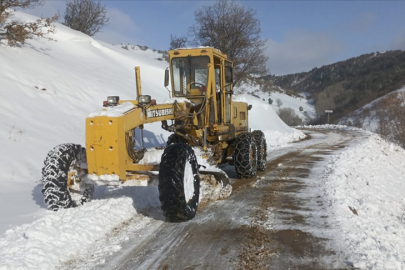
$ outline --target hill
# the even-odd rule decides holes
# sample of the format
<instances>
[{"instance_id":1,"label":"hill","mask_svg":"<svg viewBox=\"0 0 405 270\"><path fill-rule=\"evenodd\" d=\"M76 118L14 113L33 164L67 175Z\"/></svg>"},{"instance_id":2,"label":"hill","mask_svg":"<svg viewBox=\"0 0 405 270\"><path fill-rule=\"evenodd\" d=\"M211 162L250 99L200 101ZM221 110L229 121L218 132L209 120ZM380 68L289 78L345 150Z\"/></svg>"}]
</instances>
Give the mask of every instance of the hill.
<instances>
[{"instance_id":1,"label":"hill","mask_svg":"<svg viewBox=\"0 0 405 270\"><path fill-rule=\"evenodd\" d=\"M313 103L318 113L322 113L326 109L334 110L334 118L336 123L343 116L345 116L375 99L383 96L402 87L405 83L405 51L397 50L398 51L377 52L363 55L319 68L315 68L308 72L279 76L268 76L265 78L274 84L286 89L305 94Z\"/></svg>"}]
</instances>

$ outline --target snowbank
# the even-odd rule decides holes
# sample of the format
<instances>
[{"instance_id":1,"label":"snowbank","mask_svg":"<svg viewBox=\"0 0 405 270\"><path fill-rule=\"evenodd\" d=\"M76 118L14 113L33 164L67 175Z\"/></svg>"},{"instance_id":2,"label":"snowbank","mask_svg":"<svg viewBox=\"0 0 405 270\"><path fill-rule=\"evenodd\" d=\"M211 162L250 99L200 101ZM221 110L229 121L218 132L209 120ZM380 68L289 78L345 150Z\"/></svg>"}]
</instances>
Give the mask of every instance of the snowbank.
<instances>
[{"instance_id":1,"label":"snowbank","mask_svg":"<svg viewBox=\"0 0 405 270\"><path fill-rule=\"evenodd\" d=\"M359 128L345 125L323 124L325 125L307 125L297 126L297 128L310 129L327 130L331 129L332 130L341 130L352 131L356 131L363 132L363 130Z\"/></svg>"},{"instance_id":2,"label":"snowbank","mask_svg":"<svg viewBox=\"0 0 405 270\"><path fill-rule=\"evenodd\" d=\"M31 223L20 226L7 230L4 238L0 238L0 269L55 269L61 258L66 258L66 255L84 250L93 245L95 241L111 231L115 227L137 214L133 206L131 198L120 198L104 200L96 200L89 203L82 207L67 209L56 212L48 212L46 216Z\"/></svg>"},{"instance_id":3,"label":"snowbank","mask_svg":"<svg viewBox=\"0 0 405 270\"><path fill-rule=\"evenodd\" d=\"M344 152L330 161L323 182L328 205L330 205L332 213L330 217L334 220L335 226L333 238L339 242L340 249L352 265L361 269L405 269L405 150L396 145L384 141L378 135L373 135L363 143Z\"/></svg>"},{"instance_id":4,"label":"snowbank","mask_svg":"<svg viewBox=\"0 0 405 270\"><path fill-rule=\"evenodd\" d=\"M264 131L264 132L266 139L268 150L278 149L284 147L286 147L289 143L303 139L307 136L299 130L293 129L293 132L282 133L278 131Z\"/></svg>"}]
</instances>

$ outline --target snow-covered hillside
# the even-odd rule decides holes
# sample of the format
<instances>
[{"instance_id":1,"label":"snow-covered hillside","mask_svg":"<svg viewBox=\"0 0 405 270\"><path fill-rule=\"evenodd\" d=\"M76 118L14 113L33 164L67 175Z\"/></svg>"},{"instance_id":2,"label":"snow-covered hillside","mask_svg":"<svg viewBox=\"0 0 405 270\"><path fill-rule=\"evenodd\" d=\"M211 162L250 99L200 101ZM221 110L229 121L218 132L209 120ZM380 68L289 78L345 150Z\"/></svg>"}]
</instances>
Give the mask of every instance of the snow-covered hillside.
<instances>
[{"instance_id":1,"label":"snow-covered hillside","mask_svg":"<svg viewBox=\"0 0 405 270\"><path fill-rule=\"evenodd\" d=\"M316 118L316 114L314 106L310 104L308 100L302 97L295 96L289 95L281 88L278 89L278 91L268 92L263 92L258 86L254 85L245 84L240 87L245 93L249 93L249 96L254 97L258 100L260 100L262 104L269 104L269 97L272 101L271 106L276 113L279 109L286 108L290 108L294 110L295 114L301 118L304 124L306 124L310 121ZM280 106L277 101L277 100L281 101ZM302 111L299 109L302 108Z\"/></svg>"},{"instance_id":2,"label":"snow-covered hillside","mask_svg":"<svg viewBox=\"0 0 405 270\"><path fill-rule=\"evenodd\" d=\"M162 55L149 50L125 50L120 46L103 43L57 23L57 34L51 37L57 41L41 39L30 40L25 46L9 47L4 44L0 44L0 88L1 104L0 117L1 127L0 131L1 163L2 179L0 183L0 234L13 227L32 222L39 218L51 219L56 214L46 211L39 181L45 156L56 145L69 142L85 145L85 119L91 112L99 110L108 95L118 95L122 99L132 99L136 97L134 73L134 66L141 66L142 91L158 101L168 99L168 92L163 86L164 71L168 66L168 62L157 60ZM250 113L250 128L264 130L271 149L303 137L303 133L288 127L280 120L271 107L250 97L242 97L238 99L245 99L254 106ZM146 126L145 136L150 146L164 145L169 133L161 129L160 122ZM89 205L93 210L98 209L108 217L108 213L101 209L108 207L112 203L107 198L109 193L106 189L100 188L96 191L96 199L93 206ZM32 16L17 11L16 15L23 20L35 20ZM143 207L158 207L157 202L144 200ZM110 211L115 215L120 212L118 208ZM131 201L124 203L124 208L134 203ZM151 193L156 197L156 188ZM77 211L81 210L73 209L66 211ZM126 218L127 214L120 218Z\"/></svg>"},{"instance_id":3,"label":"snow-covered hillside","mask_svg":"<svg viewBox=\"0 0 405 270\"><path fill-rule=\"evenodd\" d=\"M403 87L397 90L376 99L350 114L350 115L339 120L339 124L345 125L349 124L358 126L368 131L376 131L379 125L379 118L376 111L376 106L381 100L386 98L393 94L400 92L405 92L405 85Z\"/></svg>"}]
</instances>

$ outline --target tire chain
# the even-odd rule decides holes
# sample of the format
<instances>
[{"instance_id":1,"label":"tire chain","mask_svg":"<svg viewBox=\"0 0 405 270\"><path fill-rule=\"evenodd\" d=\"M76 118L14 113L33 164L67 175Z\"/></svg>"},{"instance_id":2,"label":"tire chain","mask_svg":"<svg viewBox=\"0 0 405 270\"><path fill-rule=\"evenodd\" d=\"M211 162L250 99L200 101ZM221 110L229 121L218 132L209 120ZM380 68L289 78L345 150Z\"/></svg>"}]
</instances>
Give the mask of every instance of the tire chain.
<instances>
[{"instance_id":1,"label":"tire chain","mask_svg":"<svg viewBox=\"0 0 405 270\"><path fill-rule=\"evenodd\" d=\"M233 159L235 167L235 170L239 178L249 178L254 176L257 172L257 149L255 141L251 133L242 133L236 138L235 145L235 150L233 155ZM253 152L253 160L251 157L251 149Z\"/></svg>"},{"instance_id":2,"label":"tire chain","mask_svg":"<svg viewBox=\"0 0 405 270\"><path fill-rule=\"evenodd\" d=\"M198 206L199 194L200 180L198 172L198 164L193 149L187 144L176 143L171 145L166 148L162 156L161 161L159 175L159 198L161 202L161 208L165 216L168 221L184 221L192 219L195 215ZM185 201L184 183L184 169L187 162L191 163L194 177L194 197L188 202Z\"/></svg>"},{"instance_id":3,"label":"tire chain","mask_svg":"<svg viewBox=\"0 0 405 270\"><path fill-rule=\"evenodd\" d=\"M62 144L57 146L49 152L44 162L44 166L42 170L42 176L41 181L43 185L42 192L44 195L44 200L50 210L58 211L61 208L67 208L76 206L90 200L93 190L92 186L85 190L80 201L78 202L73 201L68 187L67 176L70 166L76 162L85 162L86 156L85 149L79 145L71 144Z\"/></svg>"},{"instance_id":4,"label":"tire chain","mask_svg":"<svg viewBox=\"0 0 405 270\"><path fill-rule=\"evenodd\" d=\"M257 171L264 171L266 167L267 163L267 145L265 137L263 132L259 130L256 130L252 132L253 136L257 146Z\"/></svg>"}]
</instances>

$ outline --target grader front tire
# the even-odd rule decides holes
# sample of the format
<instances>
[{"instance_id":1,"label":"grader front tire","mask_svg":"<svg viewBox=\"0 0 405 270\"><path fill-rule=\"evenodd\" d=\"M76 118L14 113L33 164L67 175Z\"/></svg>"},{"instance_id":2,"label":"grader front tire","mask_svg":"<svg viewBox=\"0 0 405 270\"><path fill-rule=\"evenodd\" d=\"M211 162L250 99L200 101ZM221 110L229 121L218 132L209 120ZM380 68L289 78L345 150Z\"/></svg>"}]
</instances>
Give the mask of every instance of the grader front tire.
<instances>
[{"instance_id":1,"label":"grader front tire","mask_svg":"<svg viewBox=\"0 0 405 270\"><path fill-rule=\"evenodd\" d=\"M167 221L172 222L178 222L191 220L195 215L198 207L200 183L197 160L193 150L188 144L176 143L166 147L161 159L159 174L159 198L161 202L161 208Z\"/></svg>"},{"instance_id":2,"label":"grader front tire","mask_svg":"<svg viewBox=\"0 0 405 270\"><path fill-rule=\"evenodd\" d=\"M44 162L44 166L42 170L42 176L41 181L43 185L42 192L44 196L44 200L48 207L48 209L56 211L62 208L66 208L75 207L91 200L94 189L93 185L80 181L86 174L85 170L81 168L81 165L86 163L86 153L85 148L75 144L62 144L57 146L49 152ZM74 186L79 188L75 189L70 189L69 186ZM75 184L75 179L79 180L79 182Z\"/></svg>"},{"instance_id":3,"label":"grader front tire","mask_svg":"<svg viewBox=\"0 0 405 270\"><path fill-rule=\"evenodd\" d=\"M179 135L174 133L169 136L167 140L167 144L166 145L168 146L175 143L185 143L185 139L184 139Z\"/></svg>"}]
</instances>

